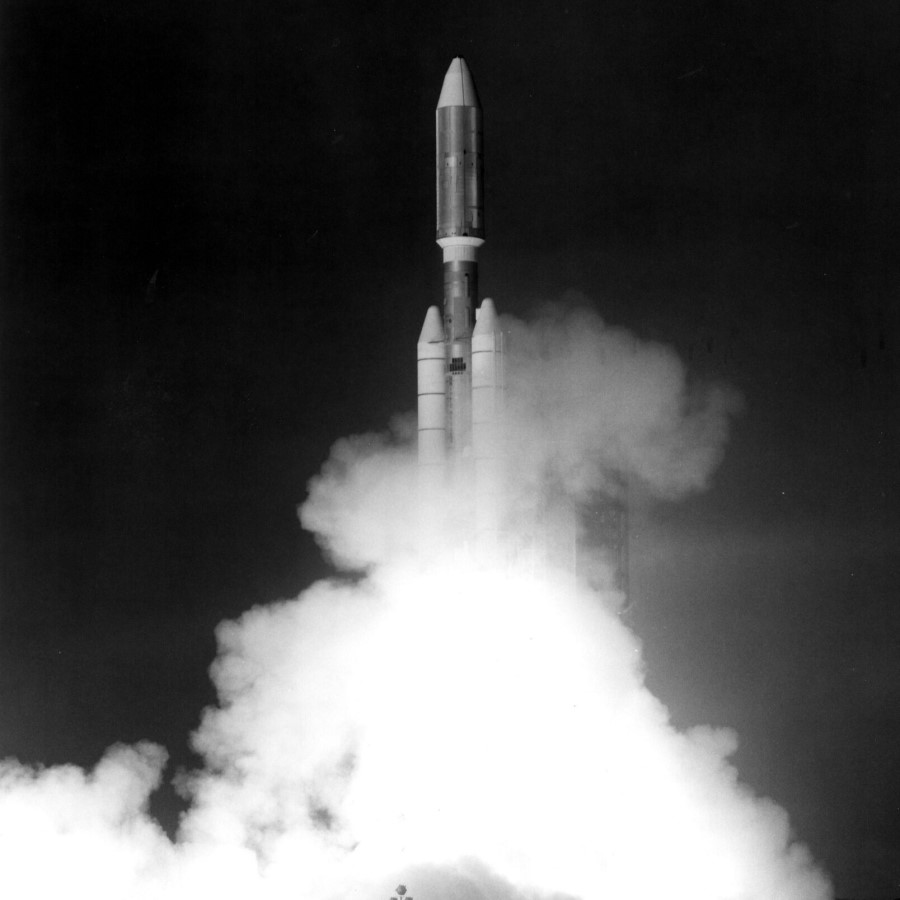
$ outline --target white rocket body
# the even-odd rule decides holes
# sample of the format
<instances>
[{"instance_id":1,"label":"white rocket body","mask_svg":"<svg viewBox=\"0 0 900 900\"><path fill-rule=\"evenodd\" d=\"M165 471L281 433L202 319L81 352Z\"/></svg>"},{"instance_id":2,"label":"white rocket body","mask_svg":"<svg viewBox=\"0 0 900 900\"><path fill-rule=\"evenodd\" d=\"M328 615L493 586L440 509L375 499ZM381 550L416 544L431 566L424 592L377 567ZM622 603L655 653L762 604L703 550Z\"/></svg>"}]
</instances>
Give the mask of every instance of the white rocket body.
<instances>
[{"instance_id":1,"label":"white rocket body","mask_svg":"<svg viewBox=\"0 0 900 900\"><path fill-rule=\"evenodd\" d=\"M503 359L503 336L493 301L486 297L478 310L476 322L472 337L472 449L475 501L475 526L478 539L493 548L499 538L503 472L502 421L504 405L505 381Z\"/></svg>"},{"instance_id":2,"label":"white rocket body","mask_svg":"<svg viewBox=\"0 0 900 900\"><path fill-rule=\"evenodd\" d=\"M539 569L548 566L577 573L579 569L576 514L563 505L556 509L546 498L529 505L518 500L514 516L504 510L510 506L505 471L512 458L504 438L505 393L504 338L493 302L486 298L478 308L478 254L485 241L482 135L482 110L471 74L463 58L454 58L446 74L436 111L436 157L437 241L443 257L443 308L429 307L418 342L418 442L422 524L441 540L461 534L462 544L485 552L490 559L502 558ZM604 534L600 545L615 561L614 584L627 592L627 511L623 501L612 501L597 509L591 523L592 530ZM595 554L585 554L589 564Z\"/></svg>"},{"instance_id":3,"label":"white rocket body","mask_svg":"<svg viewBox=\"0 0 900 900\"><path fill-rule=\"evenodd\" d=\"M460 496L474 495L474 534L479 541L494 543L498 535L502 468L500 448L504 382L502 336L493 302L486 298L478 310L478 322L474 323L478 292L477 254L484 241L481 109L469 69L462 58L455 58L446 73L436 113L437 242L442 249L444 275L443 310L430 306L418 342L418 428L420 479L424 490L430 493L444 485Z\"/></svg>"},{"instance_id":4,"label":"white rocket body","mask_svg":"<svg viewBox=\"0 0 900 900\"><path fill-rule=\"evenodd\" d=\"M418 451L420 474L423 485L433 493L444 483L447 458L447 410L446 385L447 349L440 312L435 305L428 309L417 346L418 418Z\"/></svg>"}]
</instances>

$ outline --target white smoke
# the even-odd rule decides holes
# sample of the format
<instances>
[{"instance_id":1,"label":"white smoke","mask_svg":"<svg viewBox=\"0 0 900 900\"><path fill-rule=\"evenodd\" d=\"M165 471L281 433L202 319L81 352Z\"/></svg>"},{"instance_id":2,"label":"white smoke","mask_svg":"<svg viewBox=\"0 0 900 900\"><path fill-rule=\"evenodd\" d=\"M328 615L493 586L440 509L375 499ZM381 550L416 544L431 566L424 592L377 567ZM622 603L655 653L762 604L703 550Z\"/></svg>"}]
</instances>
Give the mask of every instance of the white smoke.
<instances>
[{"instance_id":1,"label":"white smoke","mask_svg":"<svg viewBox=\"0 0 900 900\"><path fill-rule=\"evenodd\" d=\"M625 329L609 327L591 310L565 311L556 307L535 323L504 322L510 336L508 441L517 461L516 469L535 490L539 479L550 479L575 500L582 500L593 491L611 488L610 477L619 474L638 481L660 496L675 498L707 486L710 475L721 458L731 416L741 405L735 392L721 385L689 385L684 365L672 348L639 340Z\"/></svg>"},{"instance_id":2,"label":"white smoke","mask_svg":"<svg viewBox=\"0 0 900 900\"><path fill-rule=\"evenodd\" d=\"M103 899L137 895L146 874L164 865L171 848L168 839L147 814L148 796L159 783L166 754L159 746L144 743L133 747L112 747L90 775L73 765L41 770L5 761L0 768L0 883L4 895L13 898L89 897Z\"/></svg>"},{"instance_id":3,"label":"white smoke","mask_svg":"<svg viewBox=\"0 0 900 900\"><path fill-rule=\"evenodd\" d=\"M734 390L715 384L690 384L683 363L670 347L641 341L624 329L607 327L597 315L584 309L566 313L557 308L530 325L505 316L502 323L508 339L506 409L502 436L505 444L508 529L515 530L521 509L539 506L544 517L564 507L570 513L597 494L614 496L626 480L657 496L672 499L706 487L723 451L731 418L742 406ZM445 551L453 534L464 531L471 501L466 484L455 484L426 515L418 508L409 422L399 419L390 435L366 435L339 440L321 474L313 480L300 518L338 565L362 568L414 555L429 557ZM427 520L434 528L420 527Z\"/></svg>"},{"instance_id":4,"label":"white smoke","mask_svg":"<svg viewBox=\"0 0 900 900\"><path fill-rule=\"evenodd\" d=\"M295 600L258 607L218 627L219 656L212 670L220 705L206 711L193 741L207 764L187 781L192 803L174 843L165 838L147 814L147 798L160 777L164 753L153 746L114 749L91 775L70 767L34 772L8 762L0 780L0 856L12 896L115 897L381 898L404 880L417 900L548 898L643 900L653 895L698 900L823 900L831 895L828 881L792 836L785 811L742 786L729 758L738 744L732 731L702 728L679 734L644 684L640 644L599 596L565 574L472 555L447 527L467 508L466 491L449 487L427 529L415 493L416 466L406 421L388 436L342 439L312 486L301 517L337 563L356 571L355 577L317 583ZM628 478L667 498L705 487L721 453L736 397L725 389L690 385L678 357L664 347L644 343L586 313L550 316L534 326L509 323L516 354L511 361L508 433L515 448L510 505L529 493L574 505Z\"/></svg>"}]
</instances>

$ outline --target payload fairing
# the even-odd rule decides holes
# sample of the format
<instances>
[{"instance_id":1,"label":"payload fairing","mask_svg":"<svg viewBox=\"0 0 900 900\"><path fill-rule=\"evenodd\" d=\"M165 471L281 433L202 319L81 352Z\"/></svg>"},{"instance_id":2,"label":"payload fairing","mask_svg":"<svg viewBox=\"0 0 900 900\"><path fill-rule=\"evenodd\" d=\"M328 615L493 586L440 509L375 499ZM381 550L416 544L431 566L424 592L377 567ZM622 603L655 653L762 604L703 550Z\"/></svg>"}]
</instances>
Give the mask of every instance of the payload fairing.
<instances>
[{"instance_id":1,"label":"payload fairing","mask_svg":"<svg viewBox=\"0 0 900 900\"><path fill-rule=\"evenodd\" d=\"M496 532L500 470L500 423L503 387L502 336L493 302L486 298L473 316L478 300L478 250L484 243L482 113L472 76L463 58L456 57L446 73L436 111L437 240L443 254L443 312L435 306L429 307L418 343L418 431L420 468L426 488L450 479L471 481L475 494L475 526L477 534L485 538Z\"/></svg>"}]
</instances>

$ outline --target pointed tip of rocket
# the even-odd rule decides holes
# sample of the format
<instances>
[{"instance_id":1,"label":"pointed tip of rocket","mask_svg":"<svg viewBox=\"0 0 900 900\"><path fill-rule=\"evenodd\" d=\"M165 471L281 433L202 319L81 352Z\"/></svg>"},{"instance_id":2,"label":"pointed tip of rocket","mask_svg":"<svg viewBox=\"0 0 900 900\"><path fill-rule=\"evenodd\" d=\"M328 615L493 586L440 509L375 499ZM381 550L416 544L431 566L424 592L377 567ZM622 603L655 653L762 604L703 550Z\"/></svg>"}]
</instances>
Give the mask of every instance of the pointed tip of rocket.
<instances>
[{"instance_id":1,"label":"pointed tip of rocket","mask_svg":"<svg viewBox=\"0 0 900 900\"><path fill-rule=\"evenodd\" d=\"M480 306L476 311L476 322L473 331L473 336L484 334L491 334L499 331L499 320L493 300L489 298L484 298Z\"/></svg>"},{"instance_id":2,"label":"pointed tip of rocket","mask_svg":"<svg viewBox=\"0 0 900 900\"><path fill-rule=\"evenodd\" d=\"M461 57L456 57L452 61L445 76L437 108L452 106L467 106L480 108L480 104L472 77L465 60Z\"/></svg>"},{"instance_id":3,"label":"pointed tip of rocket","mask_svg":"<svg viewBox=\"0 0 900 900\"><path fill-rule=\"evenodd\" d=\"M443 342L445 338L442 317L440 312L437 306L432 306L428 309L418 341L420 343L434 343Z\"/></svg>"}]
</instances>

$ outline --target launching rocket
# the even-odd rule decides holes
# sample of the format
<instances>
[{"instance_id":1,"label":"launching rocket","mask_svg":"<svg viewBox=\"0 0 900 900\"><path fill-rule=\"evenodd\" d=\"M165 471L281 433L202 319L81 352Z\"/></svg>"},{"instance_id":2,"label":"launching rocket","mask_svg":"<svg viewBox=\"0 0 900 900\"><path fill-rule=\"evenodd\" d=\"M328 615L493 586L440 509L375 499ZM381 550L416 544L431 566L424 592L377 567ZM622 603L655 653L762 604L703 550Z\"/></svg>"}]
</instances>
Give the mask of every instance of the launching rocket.
<instances>
[{"instance_id":1,"label":"launching rocket","mask_svg":"<svg viewBox=\"0 0 900 900\"><path fill-rule=\"evenodd\" d=\"M493 302L486 298L478 306L478 254L485 241L482 124L482 111L470 70L461 56L452 61L444 79L436 111L436 238L443 254L443 305L429 307L418 342L418 444L420 487L426 524L438 522L448 487L466 514L462 527L467 544L473 539L478 550L501 549L507 559L523 559L536 566L549 563L578 571L581 548L574 516L564 521L540 500L531 510L518 499L514 522L504 522L505 464L503 434L505 409L504 338ZM623 502L607 500L593 509L590 531L596 536L597 552L581 553L589 564L598 554L613 560L616 585L627 593L627 511Z\"/></svg>"},{"instance_id":2,"label":"launching rocket","mask_svg":"<svg viewBox=\"0 0 900 900\"><path fill-rule=\"evenodd\" d=\"M495 529L494 513L499 482L499 434L503 384L502 336L493 302L486 298L478 309L478 252L485 240L482 132L482 111L471 74L463 57L453 59L444 79L436 111L436 239L443 256L443 308L429 307L418 343L418 440L420 468L425 485L463 479L473 485L476 499L475 524L477 532Z\"/></svg>"}]
</instances>

